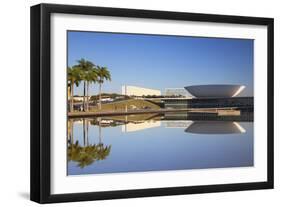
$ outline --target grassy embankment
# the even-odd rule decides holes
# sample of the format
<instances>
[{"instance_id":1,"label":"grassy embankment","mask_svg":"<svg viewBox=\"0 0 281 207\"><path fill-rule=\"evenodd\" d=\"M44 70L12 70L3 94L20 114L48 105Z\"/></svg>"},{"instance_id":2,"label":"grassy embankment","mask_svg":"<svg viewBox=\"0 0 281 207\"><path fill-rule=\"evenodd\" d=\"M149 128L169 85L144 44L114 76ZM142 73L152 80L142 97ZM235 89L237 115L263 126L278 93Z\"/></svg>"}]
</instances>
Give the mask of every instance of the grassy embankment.
<instances>
[{"instance_id":1,"label":"grassy embankment","mask_svg":"<svg viewBox=\"0 0 281 207\"><path fill-rule=\"evenodd\" d=\"M102 108L100 111L97 106L90 107L90 112L97 112L116 111L125 111L127 107L127 110L147 109L160 109L160 106L149 101L144 100L130 99L128 100L121 101L110 103L104 103L102 104Z\"/></svg>"}]
</instances>

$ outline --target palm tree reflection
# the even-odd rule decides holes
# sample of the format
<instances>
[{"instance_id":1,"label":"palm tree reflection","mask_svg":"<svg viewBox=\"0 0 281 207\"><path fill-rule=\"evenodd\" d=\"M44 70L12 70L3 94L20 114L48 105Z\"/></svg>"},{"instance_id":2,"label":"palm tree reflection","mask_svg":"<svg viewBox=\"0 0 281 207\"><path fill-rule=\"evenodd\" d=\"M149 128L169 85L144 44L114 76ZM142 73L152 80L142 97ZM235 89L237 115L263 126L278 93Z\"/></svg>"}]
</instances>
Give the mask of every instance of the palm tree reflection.
<instances>
[{"instance_id":1,"label":"palm tree reflection","mask_svg":"<svg viewBox=\"0 0 281 207\"><path fill-rule=\"evenodd\" d=\"M83 145L82 147L77 139L75 143L73 143L73 133L69 133L69 142L67 151L67 155L68 161L73 161L77 162L79 167L83 168L86 166L90 165L99 160L105 160L108 156L110 153L111 149L111 145L107 146L102 143L101 131L101 127L99 127L99 142L94 144L90 144L89 141L89 120L85 119L83 119ZM71 119L68 126L72 128L68 131L71 132L73 131L73 125Z\"/></svg>"}]
</instances>

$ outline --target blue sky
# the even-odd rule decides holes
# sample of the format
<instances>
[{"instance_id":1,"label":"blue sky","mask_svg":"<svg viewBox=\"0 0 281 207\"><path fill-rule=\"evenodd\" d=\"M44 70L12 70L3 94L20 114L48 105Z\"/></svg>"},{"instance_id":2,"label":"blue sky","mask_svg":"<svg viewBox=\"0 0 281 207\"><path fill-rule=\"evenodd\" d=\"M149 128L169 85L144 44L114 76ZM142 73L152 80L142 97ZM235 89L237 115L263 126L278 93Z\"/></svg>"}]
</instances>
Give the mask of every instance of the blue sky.
<instances>
[{"instance_id":1,"label":"blue sky","mask_svg":"<svg viewBox=\"0 0 281 207\"><path fill-rule=\"evenodd\" d=\"M90 32L84 32L68 31L68 66L75 65L77 60L84 58L98 65L108 67L112 76L112 82L106 82L103 86L103 92L114 92L121 93L121 85L132 85L157 89L163 92L165 88L181 88L188 85L207 84L241 84L247 87L239 96L253 96L253 40L242 39L205 38L193 37L129 34L112 33ZM97 94L97 85L93 85L90 90L91 94ZM82 94L82 84L75 90L75 94Z\"/></svg>"}]
</instances>

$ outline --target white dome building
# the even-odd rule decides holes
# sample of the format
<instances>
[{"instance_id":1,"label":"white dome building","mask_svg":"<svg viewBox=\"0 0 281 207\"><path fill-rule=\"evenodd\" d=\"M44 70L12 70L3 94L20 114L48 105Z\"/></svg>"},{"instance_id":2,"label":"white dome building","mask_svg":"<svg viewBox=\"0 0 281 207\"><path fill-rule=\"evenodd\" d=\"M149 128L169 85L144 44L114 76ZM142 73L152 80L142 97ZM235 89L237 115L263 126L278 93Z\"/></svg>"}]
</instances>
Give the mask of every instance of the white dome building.
<instances>
[{"instance_id":1,"label":"white dome building","mask_svg":"<svg viewBox=\"0 0 281 207\"><path fill-rule=\"evenodd\" d=\"M200 85L188 86L184 87L190 94L197 98L227 98L234 97L241 93L244 90L245 86L241 85L220 84L212 84L210 85Z\"/></svg>"}]
</instances>

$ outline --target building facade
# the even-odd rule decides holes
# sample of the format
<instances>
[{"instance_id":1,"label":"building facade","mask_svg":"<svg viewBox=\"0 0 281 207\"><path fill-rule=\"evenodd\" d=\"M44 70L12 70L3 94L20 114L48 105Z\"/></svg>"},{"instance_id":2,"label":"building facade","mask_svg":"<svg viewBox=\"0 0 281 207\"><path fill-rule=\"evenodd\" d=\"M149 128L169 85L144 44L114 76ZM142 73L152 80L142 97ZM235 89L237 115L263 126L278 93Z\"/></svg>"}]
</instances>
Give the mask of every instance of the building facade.
<instances>
[{"instance_id":1,"label":"building facade","mask_svg":"<svg viewBox=\"0 0 281 207\"><path fill-rule=\"evenodd\" d=\"M185 108L216 108L233 107L241 109L250 111L253 110L254 101L254 97L228 97L226 98L204 98L184 99L163 99L165 108L178 108L176 109Z\"/></svg>"},{"instance_id":2,"label":"building facade","mask_svg":"<svg viewBox=\"0 0 281 207\"><path fill-rule=\"evenodd\" d=\"M186 90L187 89L181 88L165 88L165 96L172 96L187 97L188 95L188 94Z\"/></svg>"}]
</instances>

